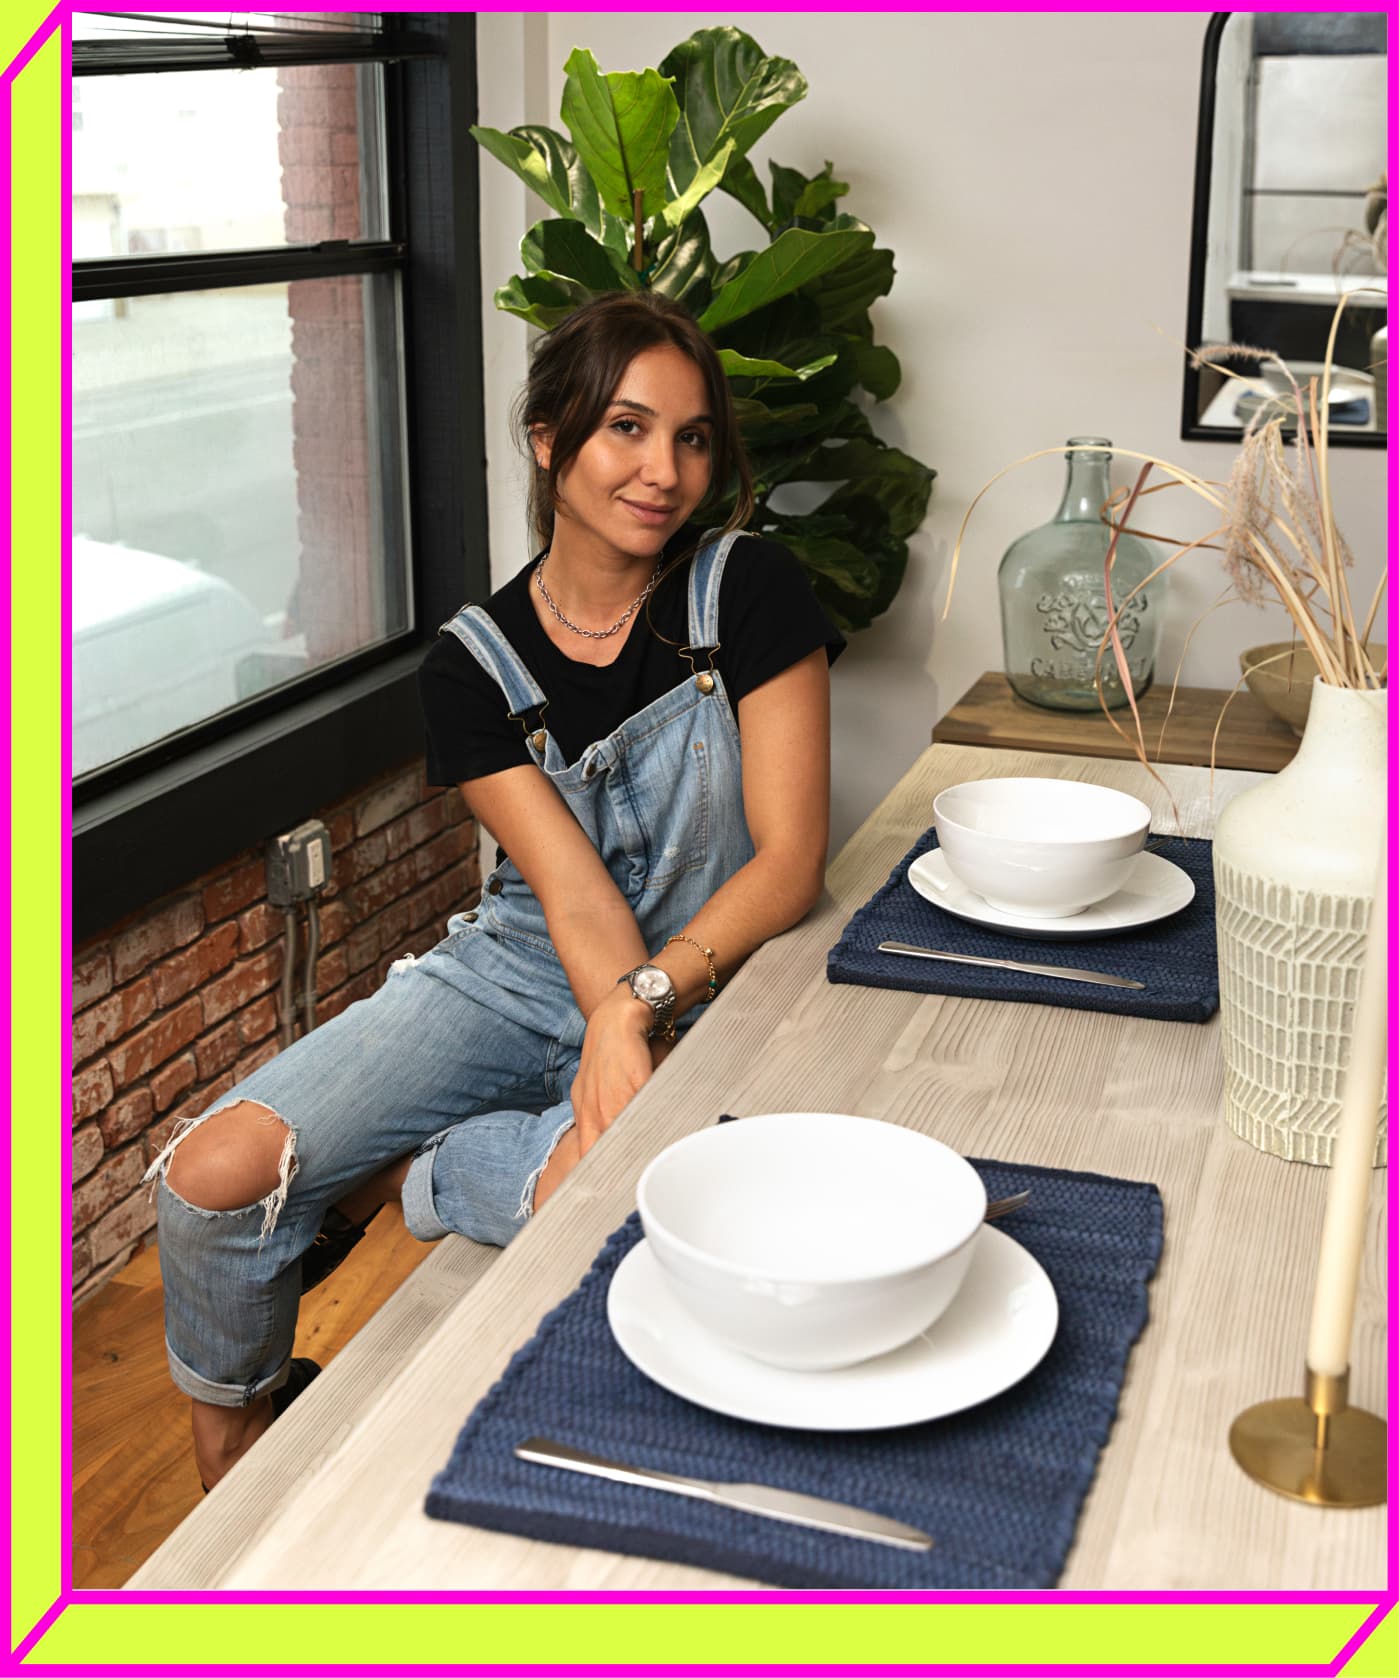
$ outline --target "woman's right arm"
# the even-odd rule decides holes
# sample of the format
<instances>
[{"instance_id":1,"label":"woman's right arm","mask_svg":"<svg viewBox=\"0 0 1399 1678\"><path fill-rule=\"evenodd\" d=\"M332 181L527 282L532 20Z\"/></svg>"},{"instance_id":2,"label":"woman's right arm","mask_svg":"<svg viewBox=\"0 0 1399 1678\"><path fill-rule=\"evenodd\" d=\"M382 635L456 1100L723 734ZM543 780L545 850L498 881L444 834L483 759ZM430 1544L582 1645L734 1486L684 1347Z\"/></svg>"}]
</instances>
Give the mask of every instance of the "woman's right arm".
<instances>
[{"instance_id":1,"label":"woman's right arm","mask_svg":"<svg viewBox=\"0 0 1399 1678\"><path fill-rule=\"evenodd\" d=\"M534 765L523 765L459 784L469 808L501 845L542 906L551 938L581 1012L589 1019L600 1001L615 989L618 976L649 958L634 915L597 851L557 791Z\"/></svg>"},{"instance_id":2,"label":"woman's right arm","mask_svg":"<svg viewBox=\"0 0 1399 1678\"><path fill-rule=\"evenodd\" d=\"M618 982L619 977L651 958L633 913L593 845L558 792L534 765L524 765L459 783L467 805L502 846L541 904L552 941L578 1006L588 1023L574 1096L579 1139L584 1150L624 1107L653 1071L652 1010Z\"/></svg>"}]
</instances>

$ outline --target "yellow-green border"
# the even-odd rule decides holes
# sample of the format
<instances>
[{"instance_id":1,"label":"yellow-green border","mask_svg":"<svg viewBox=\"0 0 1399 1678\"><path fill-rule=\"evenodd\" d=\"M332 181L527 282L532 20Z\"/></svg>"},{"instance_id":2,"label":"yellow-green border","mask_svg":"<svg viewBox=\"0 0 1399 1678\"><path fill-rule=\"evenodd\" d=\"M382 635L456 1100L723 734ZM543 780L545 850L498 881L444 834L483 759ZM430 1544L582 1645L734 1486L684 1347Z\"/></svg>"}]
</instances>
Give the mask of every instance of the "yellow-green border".
<instances>
[{"instance_id":1,"label":"yellow-green border","mask_svg":"<svg viewBox=\"0 0 1399 1678\"><path fill-rule=\"evenodd\" d=\"M1358 1604L1246 1605L808 1605L799 1603L736 1605L165 1605L80 1602L65 1608L27 1656L22 1669L125 1666L141 1672L224 1660L245 1671L259 1658L282 1669L290 1665L593 1666L911 1665L972 1667L1000 1663L1200 1665L1323 1666L1335 1658L1369 1612ZM62 1054L60 905L61 519L61 185L59 143L66 105L60 44L54 35L15 79L12 96L12 625L12 867L12 1003L12 1181L29 1187L12 1205L12 1418L12 1649L29 1634L60 1593L61 1329L67 1302L36 1256L62 1250L61 1131L49 1116L66 1112L66 1093L53 1089ZM1393 1615L1345 1669L1356 1678L1399 1673L1399 1623ZM45 14L13 12L0 26L6 62L10 64Z\"/></svg>"}]
</instances>

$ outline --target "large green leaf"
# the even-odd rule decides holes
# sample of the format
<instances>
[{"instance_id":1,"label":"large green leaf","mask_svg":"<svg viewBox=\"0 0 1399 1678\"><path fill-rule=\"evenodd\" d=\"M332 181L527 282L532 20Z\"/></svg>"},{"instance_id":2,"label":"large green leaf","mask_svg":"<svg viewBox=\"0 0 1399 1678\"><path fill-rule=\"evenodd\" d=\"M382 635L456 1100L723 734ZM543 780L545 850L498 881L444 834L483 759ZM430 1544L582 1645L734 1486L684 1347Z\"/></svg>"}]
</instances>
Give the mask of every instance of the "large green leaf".
<instances>
[{"instance_id":1,"label":"large green leaf","mask_svg":"<svg viewBox=\"0 0 1399 1678\"><path fill-rule=\"evenodd\" d=\"M777 226L802 217L813 219L821 217L836 200L849 192L848 183L833 178L833 163L827 161L822 172L814 177L806 177L798 171L773 162L769 166L773 181L773 224Z\"/></svg>"},{"instance_id":2,"label":"large green leaf","mask_svg":"<svg viewBox=\"0 0 1399 1678\"><path fill-rule=\"evenodd\" d=\"M895 393L901 381L901 367L895 354L886 347L856 340L853 349L859 384L878 400L886 400Z\"/></svg>"},{"instance_id":3,"label":"large green leaf","mask_svg":"<svg viewBox=\"0 0 1399 1678\"><path fill-rule=\"evenodd\" d=\"M720 349L719 360L730 378L740 377L766 380L774 378L793 378L799 381L805 381L832 364L836 358L833 354L822 356L802 366L792 367L773 360L747 357L732 349Z\"/></svg>"},{"instance_id":4,"label":"large green leaf","mask_svg":"<svg viewBox=\"0 0 1399 1678\"><path fill-rule=\"evenodd\" d=\"M676 188L682 191L705 164L714 158L728 140L733 142L736 156L743 156L784 110L805 97L808 83L792 61L767 56L752 38L731 25L700 30L667 55L660 66L661 74L673 79L681 117L670 137L669 169Z\"/></svg>"},{"instance_id":5,"label":"large green leaf","mask_svg":"<svg viewBox=\"0 0 1399 1678\"><path fill-rule=\"evenodd\" d=\"M573 216L568 169L558 151L536 141L520 129L504 132L473 124L469 131L483 148L509 168L533 190L560 216ZM552 131L546 129L535 132L548 135L564 144Z\"/></svg>"},{"instance_id":6,"label":"large green leaf","mask_svg":"<svg viewBox=\"0 0 1399 1678\"><path fill-rule=\"evenodd\" d=\"M576 282L589 295L638 287L640 279L619 256L592 236L580 222L572 220L544 220L532 227L521 242L521 258L532 273L564 282Z\"/></svg>"},{"instance_id":7,"label":"large green leaf","mask_svg":"<svg viewBox=\"0 0 1399 1678\"><path fill-rule=\"evenodd\" d=\"M733 155L733 144L730 140L713 159L703 165L680 195L666 204L660 214L660 221L668 229L677 228L722 181L726 168Z\"/></svg>"},{"instance_id":8,"label":"large green leaf","mask_svg":"<svg viewBox=\"0 0 1399 1678\"><path fill-rule=\"evenodd\" d=\"M720 187L739 202L767 229L771 230L771 217L764 189L750 161L746 157L735 156L731 158Z\"/></svg>"},{"instance_id":9,"label":"large green leaf","mask_svg":"<svg viewBox=\"0 0 1399 1678\"><path fill-rule=\"evenodd\" d=\"M493 301L497 309L513 314L544 330L548 330L564 321L588 297L580 288L567 286L550 276L531 274L524 276L514 276L495 292Z\"/></svg>"},{"instance_id":10,"label":"large green leaf","mask_svg":"<svg viewBox=\"0 0 1399 1678\"><path fill-rule=\"evenodd\" d=\"M669 81L655 71L601 73L590 50L576 47L565 64L566 78L561 111L579 156L592 178L604 209L631 221L634 189L643 192L642 217L658 215L666 200L666 167L669 142L680 112Z\"/></svg>"},{"instance_id":11,"label":"large green leaf","mask_svg":"<svg viewBox=\"0 0 1399 1678\"><path fill-rule=\"evenodd\" d=\"M832 269L845 264L872 245L874 235L868 231L813 232L801 229L789 229L765 249L758 252L726 285L716 280L716 295L700 322L709 331L780 298Z\"/></svg>"},{"instance_id":12,"label":"large green leaf","mask_svg":"<svg viewBox=\"0 0 1399 1678\"><path fill-rule=\"evenodd\" d=\"M868 497L883 509L893 534L901 539L909 536L923 524L936 472L899 449L856 437L833 449L823 449L807 463L805 476L812 481L841 481L843 486L823 503L820 511L833 513L843 509L858 498Z\"/></svg>"},{"instance_id":13,"label":"large green leaf","mask_svg":"<svg viewBox=\"0 0 1399 1678\"><path fill-rule=\"evenodd\" d=\"M667 235L658 246L648 278L648 288L678 301L683 301L692 313L699 314L708 303L711 295L710 276L714 266L706 221L701 211L696 211L674 232Z\"/></svg>"},{"instance_id":14,"label":"large green leaf","mask_svg":"<svg viewBox=\"0 0 1399 1678\"><path fill-rule=\"evenodd\" d=\"M877 298L887 294L893 284L894 270L893 251L866 247L842 264L827 271L808 289L819 307L822 330L838 330L852 327Z\"/></svg>"}]
</instances>

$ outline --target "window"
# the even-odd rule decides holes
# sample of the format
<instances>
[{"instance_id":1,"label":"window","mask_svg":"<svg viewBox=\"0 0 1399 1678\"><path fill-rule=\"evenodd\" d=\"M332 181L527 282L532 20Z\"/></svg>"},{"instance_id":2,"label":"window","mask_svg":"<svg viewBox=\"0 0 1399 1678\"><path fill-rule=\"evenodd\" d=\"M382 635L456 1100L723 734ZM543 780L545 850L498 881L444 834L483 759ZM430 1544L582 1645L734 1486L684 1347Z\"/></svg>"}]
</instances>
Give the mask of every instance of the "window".
<instances>
[{"instance_id":1,"label":"window","mask_svg":"<svg viewBox=\"0 0 1399 1678\"><path fill-rule=\"evenodd\" d=\"M465 132L474 116L474 22L470 15L404 14L76 14L73 21L72 237L72 669L75 936L84 936L346 792L422 745L413 676L425 641L486 576L474 148Z\"/></svg>"}]
</instances>

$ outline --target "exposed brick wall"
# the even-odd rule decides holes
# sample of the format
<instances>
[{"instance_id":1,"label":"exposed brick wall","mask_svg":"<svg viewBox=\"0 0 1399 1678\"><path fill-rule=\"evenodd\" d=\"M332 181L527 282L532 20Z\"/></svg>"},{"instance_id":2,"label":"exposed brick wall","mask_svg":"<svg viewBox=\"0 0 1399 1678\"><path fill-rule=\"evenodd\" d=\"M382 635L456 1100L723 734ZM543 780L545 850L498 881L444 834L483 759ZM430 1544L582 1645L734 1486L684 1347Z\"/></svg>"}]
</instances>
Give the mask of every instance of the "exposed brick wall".
<instances>
[{"instance_id":1,"label":"exposed brick wall","mask_svg":"<svg viewBox=\"0 0 1399 1678\"><path fill-rule=\"evenodd\" d=\"M283 912L266 903L263 853L247 851L78 948L73 954L73 1278L75 1299L89 1293L125 1265L153 1230L156 1207L140 1179L181 1116L197 1114L279 1050L278 991L285 953ZM378 987L390 961L407 952L422 954L439 939L446 917L479 897L476 830L457 792L426 787L419 761L376 780L318 815L329 827L333 851L332 881L320 900L321 945L316 972L317 1022L321 1024ZM294 1011L299 1019L305 945L304 925L299 932Z\"/></svg>"}]
</instances>

